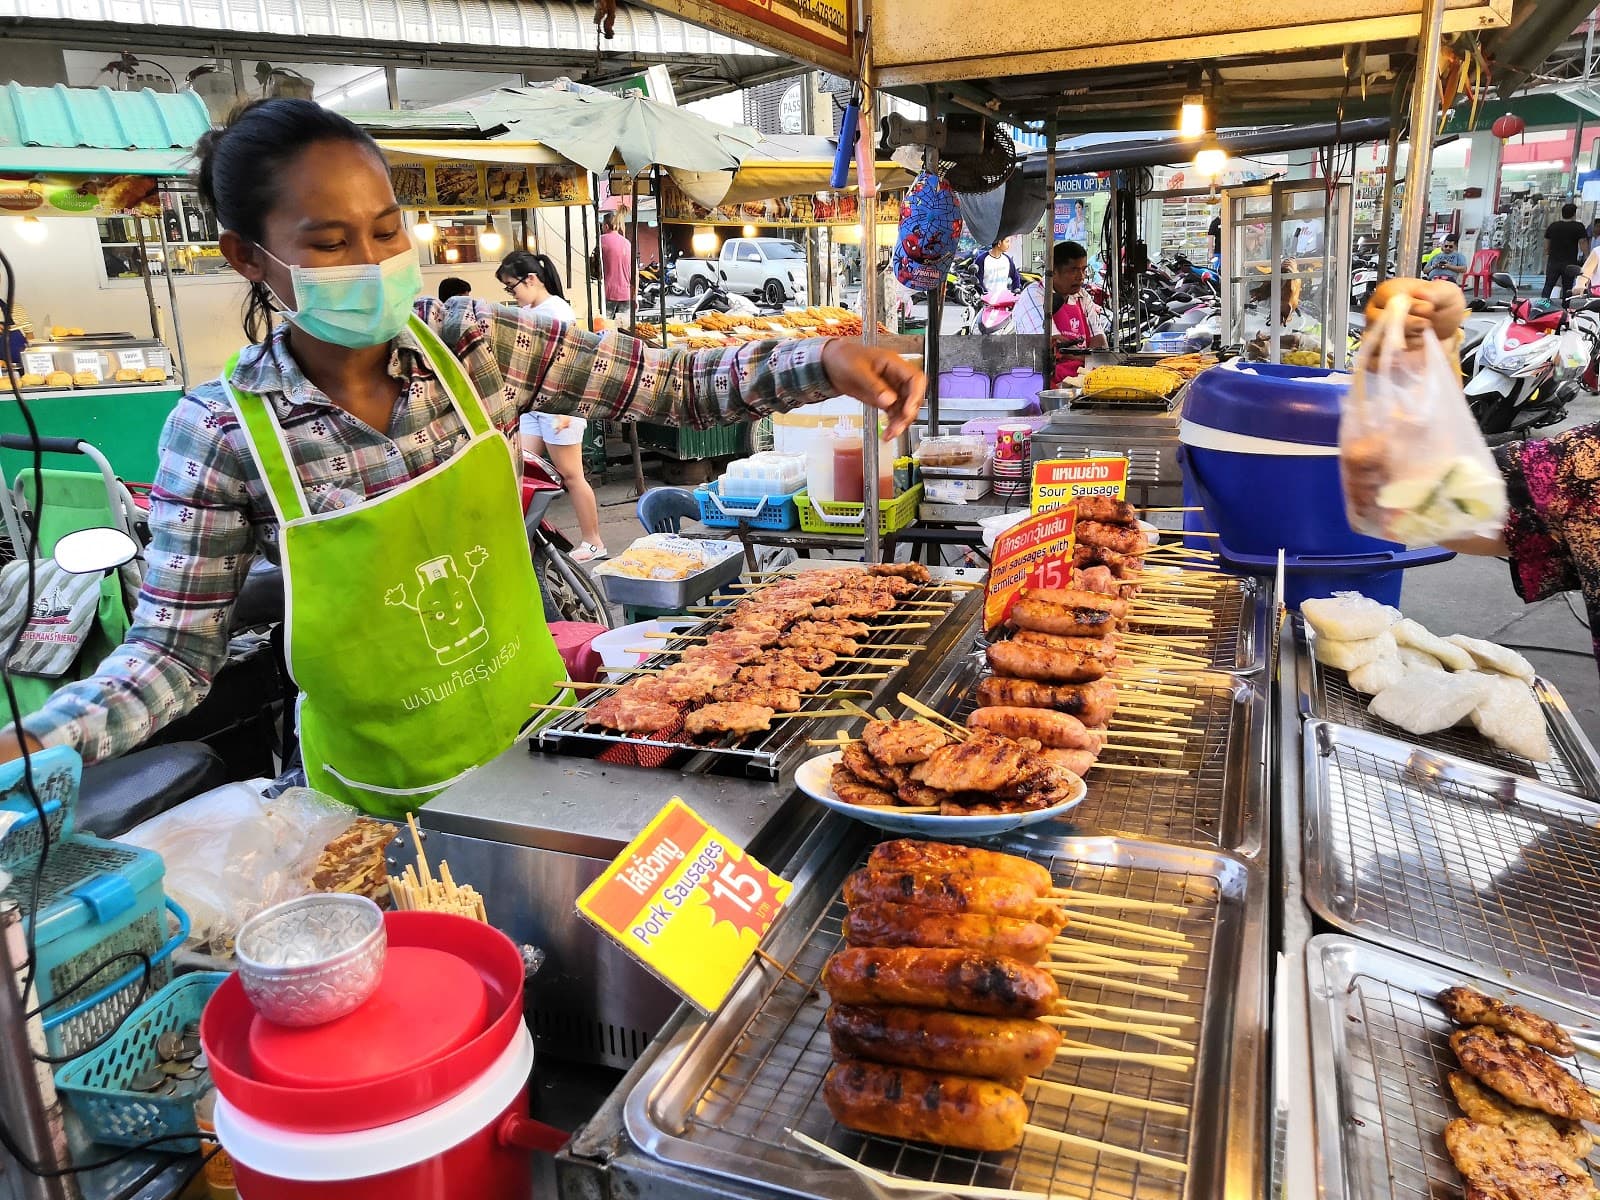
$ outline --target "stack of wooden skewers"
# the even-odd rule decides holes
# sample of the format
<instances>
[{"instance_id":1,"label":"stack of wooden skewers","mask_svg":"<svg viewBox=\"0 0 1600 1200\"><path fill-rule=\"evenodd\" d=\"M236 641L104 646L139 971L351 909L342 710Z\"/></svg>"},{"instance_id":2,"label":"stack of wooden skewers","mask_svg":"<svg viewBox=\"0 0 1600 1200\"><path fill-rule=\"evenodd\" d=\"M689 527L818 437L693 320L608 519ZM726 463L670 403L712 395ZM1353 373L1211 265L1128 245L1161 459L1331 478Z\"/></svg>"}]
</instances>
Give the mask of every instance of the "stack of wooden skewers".
<instances>
[{"instance_id":1,"label":"stack of wooden skewers","mask_svg":"<svg viewBox=\"0 0 1600 1200\"><path fill-rule=\"evenodd\" d=\"M1187 915L1186 905L1105 896L1056 887L1048 870L1024 858L956 845L904 840L881 843L844 886L843 948L826 963L820 980L833 1002L826 1021L835 1062L822 1087L834 1119L857 1131L985 1151L1007 1150L1031 1139L1185 1173L1184 1162L1035 1124L1026 1093L1039 1105L1074 1096L1179 1118L1189 1113L1183 1105L1058 1082L1043 1077L1058 1062L1126 1064L1183 1075L1194 1068L1193 1016L1062 998L1062 988L1076 983L1158 1001L1187 1002L1188 994L1160 984L1175 982L1195 945L1182 934L1148 924L1151 917ZM1147 1040L1150 1052L1112 1048L1067 1036L1076 1031ZM1103 915L1106 908L1141 912L1145 923ZM829 1158L857 1167L835 1151Z\"/></svg>"},{"instance_id":2,"label":"stack of wooden skewers","mask_svg":"<svg viewBox=\"0 0 1600 1200\"><path fill-rule=\"evenodd\" d=\"M488 923L483 898L472 886L456 884L446 861L438 861L439 878L434 878L425 855L421 833L413 815L406 814L416 855L416 864L407 866L402 876L389 876L389 886L396 911L424 911L449 913Z\"/></svg>"}]
</instances>

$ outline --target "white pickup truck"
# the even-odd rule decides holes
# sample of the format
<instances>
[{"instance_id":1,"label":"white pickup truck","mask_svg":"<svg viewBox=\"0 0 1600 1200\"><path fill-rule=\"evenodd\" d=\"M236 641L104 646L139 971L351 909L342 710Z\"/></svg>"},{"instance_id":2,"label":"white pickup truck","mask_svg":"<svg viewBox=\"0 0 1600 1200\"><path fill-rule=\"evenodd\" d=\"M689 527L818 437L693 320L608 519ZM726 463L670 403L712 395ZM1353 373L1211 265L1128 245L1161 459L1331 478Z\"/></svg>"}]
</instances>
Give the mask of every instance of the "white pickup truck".
<instances>
[{"instance_id":1,"label":"white pickup truck","mask_svg":"<svg viewBox=\"0 0 1600 1200\"><path fill-rule=\"evenodd\" d=\"M718 258L714 260L679 258L674 265L674 282L677 290L697 297L718 283L730 293L758 297L772 305L779 305L791 300L804 302L806 293L806 255L803 246L783 238L732 238L723 244Z\"/></svg>"}]
</instances>

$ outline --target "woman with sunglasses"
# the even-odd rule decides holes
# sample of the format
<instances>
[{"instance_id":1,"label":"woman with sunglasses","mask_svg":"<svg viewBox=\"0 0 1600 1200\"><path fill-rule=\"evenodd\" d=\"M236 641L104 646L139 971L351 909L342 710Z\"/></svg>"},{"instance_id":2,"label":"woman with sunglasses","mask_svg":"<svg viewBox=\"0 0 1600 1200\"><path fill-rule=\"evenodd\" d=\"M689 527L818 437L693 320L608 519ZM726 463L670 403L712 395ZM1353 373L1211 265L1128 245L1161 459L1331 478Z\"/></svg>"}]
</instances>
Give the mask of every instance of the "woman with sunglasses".
<instances>
[{"instance_id":1,"label":"woman with sunglasses","mask_svg":"<svg viewBox=\"0 0 1600 1200\"><path fill-rule=\"evenodd\" d=\"M597 499L585 476L582 461L582 447L587 428L586 419L570 415L528 411L520 417L519 432L522 451L548 459L562 478L579 524L581 541L571 555L579 564L602 559L608 555L600 531ZM495 273L511 300L523 309L565 324L577 320L574 311L564 296L564 288L552 260L546 255L520 250L506 256Z\"/></svg>"}]
</instances>

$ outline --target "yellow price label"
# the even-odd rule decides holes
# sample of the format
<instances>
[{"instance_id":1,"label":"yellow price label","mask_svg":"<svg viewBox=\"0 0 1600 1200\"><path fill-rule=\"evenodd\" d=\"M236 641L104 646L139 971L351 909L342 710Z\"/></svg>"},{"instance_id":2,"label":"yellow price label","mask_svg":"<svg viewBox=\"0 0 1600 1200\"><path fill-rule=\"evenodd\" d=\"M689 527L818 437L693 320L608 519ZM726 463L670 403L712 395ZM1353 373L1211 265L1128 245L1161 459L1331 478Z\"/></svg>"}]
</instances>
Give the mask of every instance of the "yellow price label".
<instances>
[{"instance_id":1,"label":"yellow price label","mask_svg":"<svg viewBox=\"0 0 1600 1200\"><path fill-rule=\"evenodd\" d=\"M701 1010L709 1014L722 1003L791 892L793 884L773 874L700 817L679 798L674 796L576 901L577 911Z\"/></svg>"},{"instance_id":2,"label":"yellow price label","mask_svg":"<svg viewBox=\"0 0 1600 1200\"><path fill-rule=\"evenodd\" d=\"M1071 569L1076 539L1076 511L1071 508L1029 516L994 539L990 572L986 587L984 623L986 631L995 629L1009 616L1012 605L1024 588L1059 589L1071 586Z\"/></svg>"},{"instance_id":3,"label":"yellow price label","mask_svg":"<svg viewBox=\"0 0 1600 1200\"><path fill-rule=\"evenodd\" d=\"M1125 499L1129 461L1124 457L1107 456L1065 460L1044 460L1034 464L1032 484L1031 510L1036 513L1049 511L1069 505L1078 499L1089 497L1108 497L1120 500Z\"/></svg>"}]
</instances>

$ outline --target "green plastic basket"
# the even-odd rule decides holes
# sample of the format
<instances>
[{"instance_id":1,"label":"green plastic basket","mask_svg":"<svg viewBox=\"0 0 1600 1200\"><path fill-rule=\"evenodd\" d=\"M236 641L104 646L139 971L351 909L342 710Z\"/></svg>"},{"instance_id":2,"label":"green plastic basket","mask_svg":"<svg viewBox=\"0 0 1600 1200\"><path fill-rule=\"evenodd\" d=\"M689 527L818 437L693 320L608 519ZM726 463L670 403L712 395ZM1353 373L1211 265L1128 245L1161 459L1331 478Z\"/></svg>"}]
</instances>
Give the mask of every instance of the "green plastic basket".
<instances>
[{"instance_id":1,"label":"green plastic basket","mask_svg":"<svg viewBox=\"0 0 1600 1200\"><path fill-rule=\"evenodd\" d=\"M165 1032L181 1032L186 1025L199 1020L209 998L228 976L223 972L199 972L178 977L130 1015L116 1036L104 1045L63 1067L56 1075L57 1090L67 1098L93 1140L114 1145L130 1146L157 1136L198 1133L193 1106L203 1092L185 1097L159 1097L130 1089L136 1076L160 1063L156 1040ZM198 1141L173 1141L160 1145L164 1152L192 1153L198 1149Z\"/></svg>"},{"instance_id":2,"label":"green plastic basket","mask_svg":"<svg viewBox=\"0 0 1600 1200\"><path fill-rule=\"evenodd\" d=\"M794 497L802 530L812 533L864 537L864 504L843 502L813 502L806 491ZM906 528L914 521L923 493L923 486L919 483L893 500L879 503L879 535L885 535Z\"/></svg>"},{"instance_id":3,"label":"green plastic basket","mask_svg":"<svg viewBox=\"0 0 1600 1200\"><path fill-rule=\"evenodd\" d=\"M684 460L737 456L745 452L751 426L747 423L715 426L704 430L646 422L639 422L637 427L641 446Z\"/></svg>"}]
</instances>

